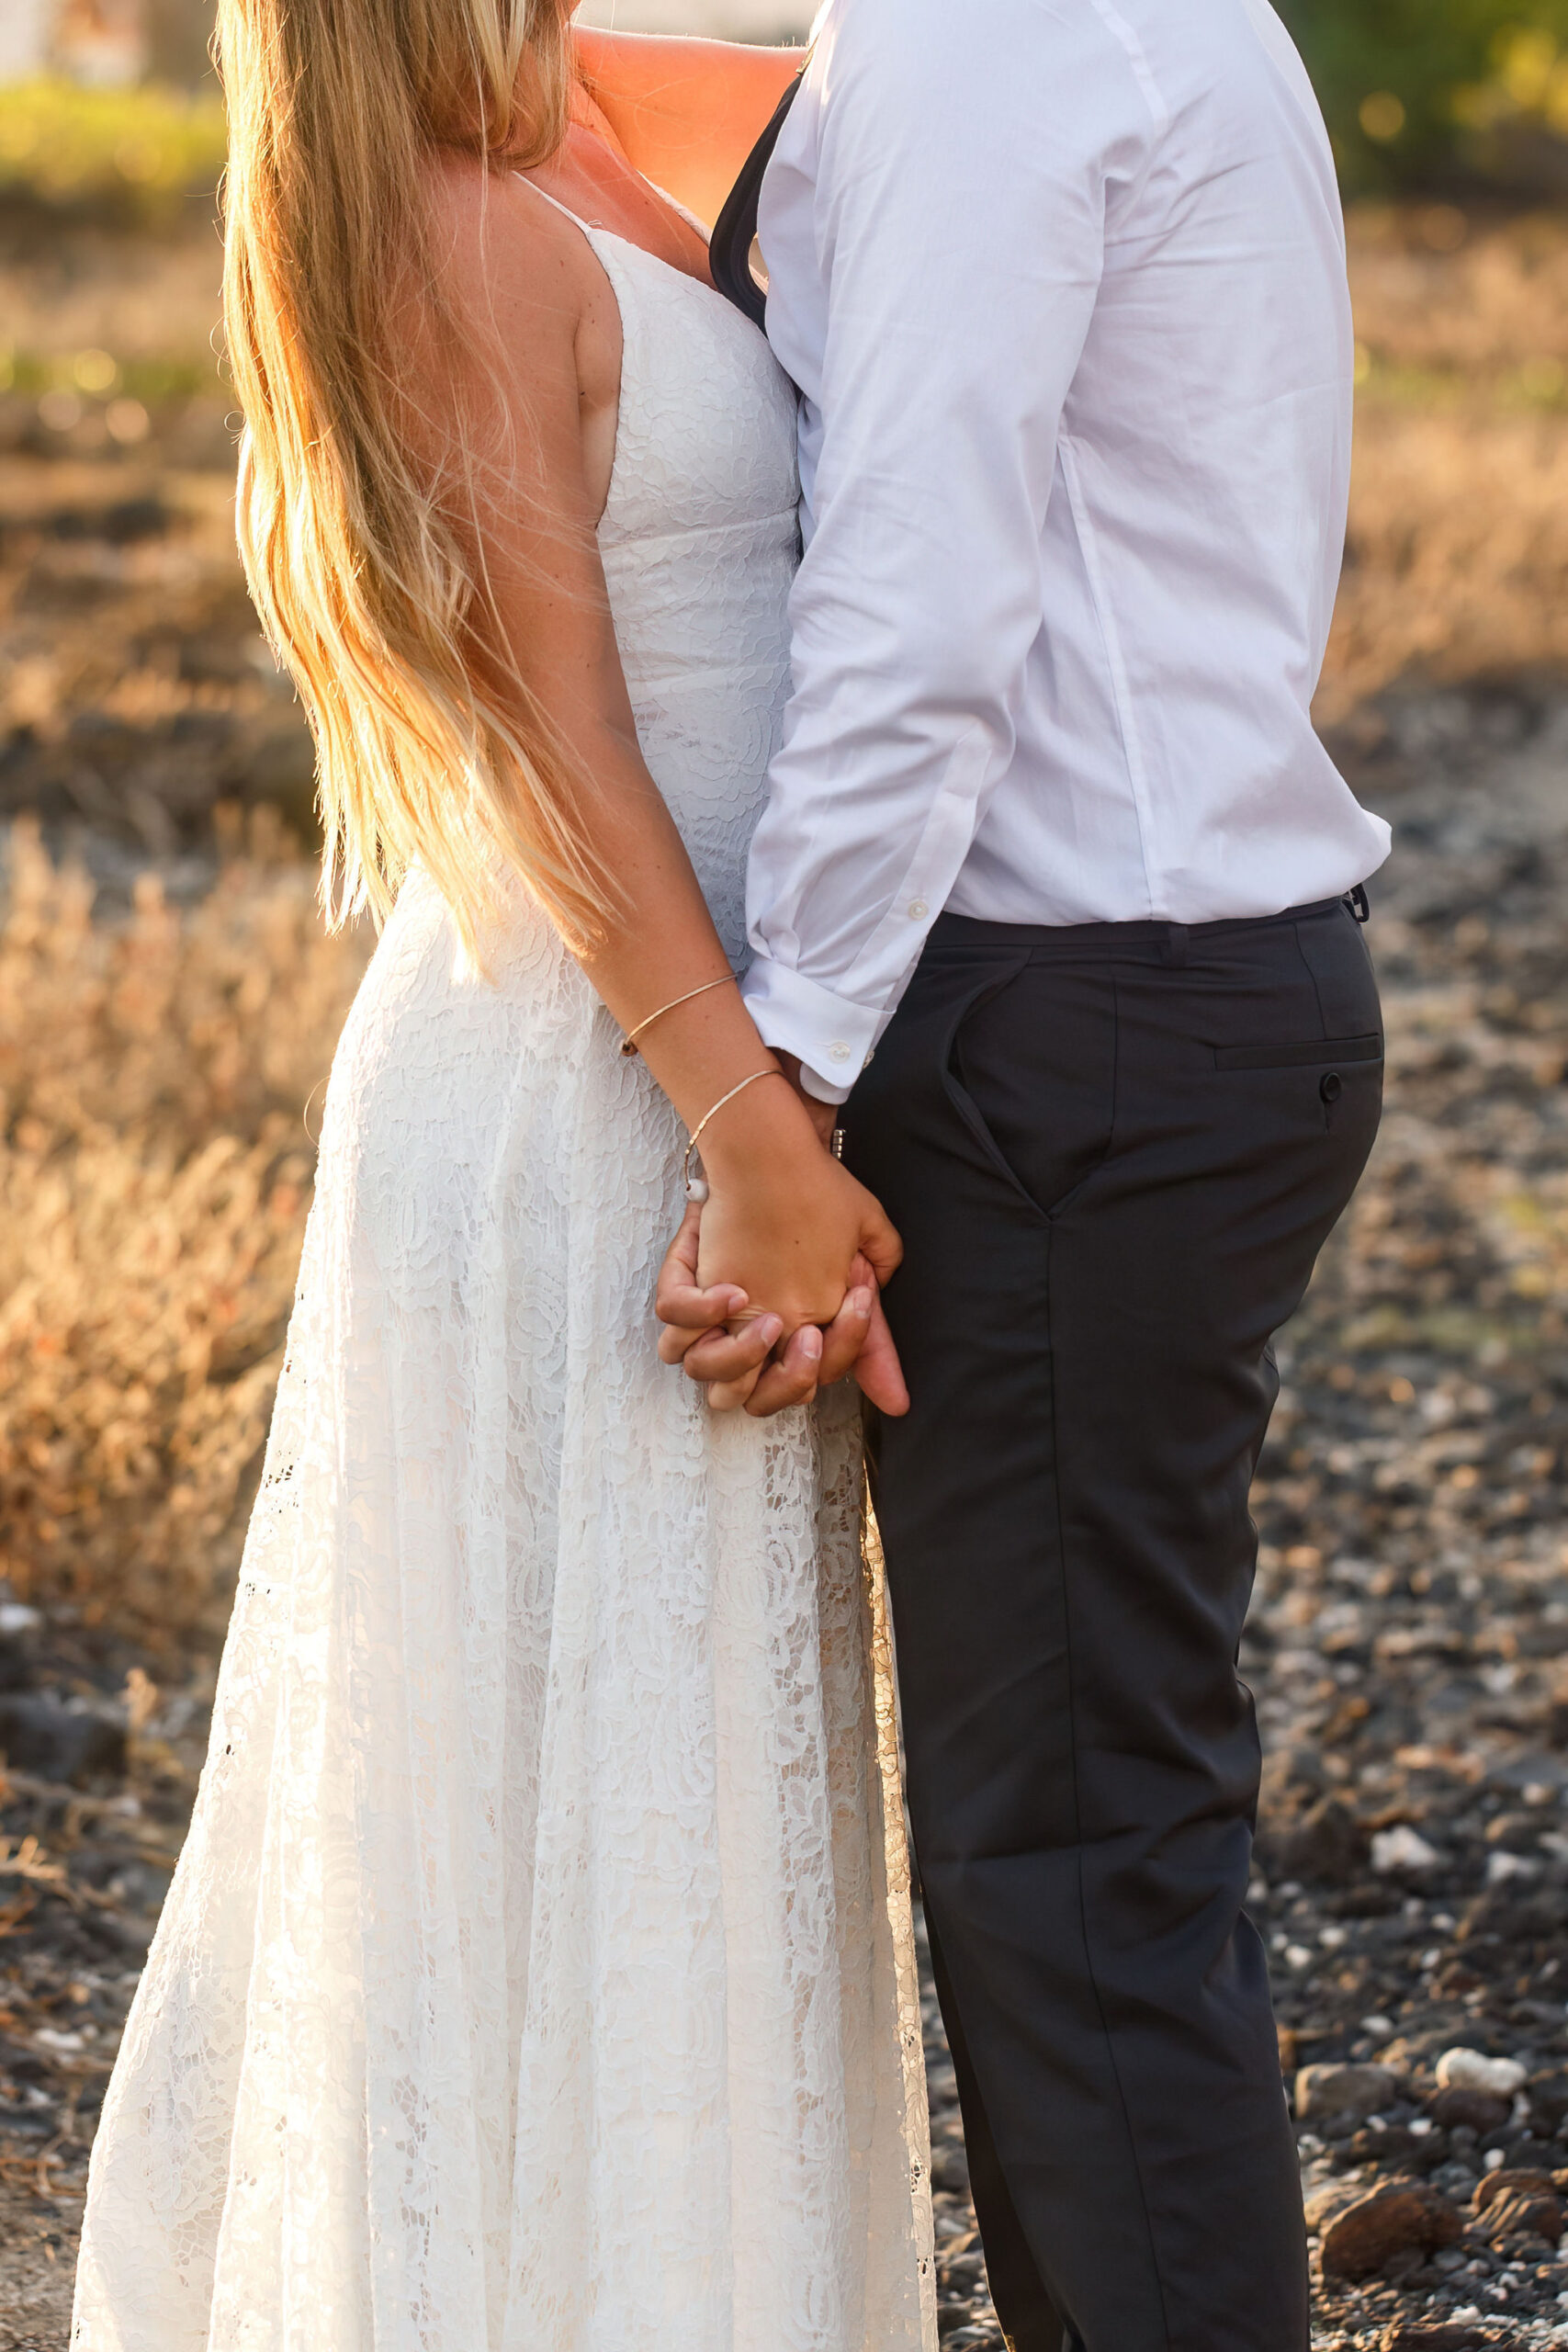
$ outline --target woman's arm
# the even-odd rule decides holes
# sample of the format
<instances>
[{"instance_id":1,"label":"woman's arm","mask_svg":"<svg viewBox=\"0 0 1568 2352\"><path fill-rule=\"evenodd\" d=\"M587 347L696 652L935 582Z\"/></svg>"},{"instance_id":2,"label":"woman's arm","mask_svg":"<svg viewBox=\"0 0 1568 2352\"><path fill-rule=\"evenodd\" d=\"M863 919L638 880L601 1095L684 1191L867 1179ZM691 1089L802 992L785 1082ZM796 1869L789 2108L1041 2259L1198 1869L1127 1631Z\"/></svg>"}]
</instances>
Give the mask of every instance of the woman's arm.
<instances>
[{"instance_id":1,"label":"woman's arm","mask_svg":"<svg viewBox=\"0 0 1568 2352\"><path fill-rule=\"evenodd\" d=\"M610 33L577 26L573 30L577 54L591 90L633 167L709 224L715 221L742 165L785 90L806 62L804 50L766 48L691 38Z\"/></svg>"},{"instance_id":2,"label":"woman's arm","mask_svg":"<svg viewBox=\"0 0 1568 2352\"><path fill-rule=\"evenodd\" d=\"M481 183L478 170L454 165L437 183L438 256L462 333L410 337L410 401L465 415L475 447L502 452L475 524L492 596L474 659L489 663L494 686L517 679L537 697L581 770L599 854L621 898L621 911L581 961L593 985L623 1029L727 971L727 960L680 835L641 755L599 560L585 454L619 379L618 317L601 267L579 231L515 178ZM828 1155L792 1086L773 1076L749 1088L717 1115L701 1148L712 1192L702 1222L699 1279L704 1287L736 1285L755 1315L776 1312L786 1336L840 1315L858 1251L885 1281L898 1261L899 1243L874 1198ZM777 1069L735 988L724 986L665 1015L640 1041L645 1060L689 1129L743 1078Z\"/></svg>"}]
</instances>

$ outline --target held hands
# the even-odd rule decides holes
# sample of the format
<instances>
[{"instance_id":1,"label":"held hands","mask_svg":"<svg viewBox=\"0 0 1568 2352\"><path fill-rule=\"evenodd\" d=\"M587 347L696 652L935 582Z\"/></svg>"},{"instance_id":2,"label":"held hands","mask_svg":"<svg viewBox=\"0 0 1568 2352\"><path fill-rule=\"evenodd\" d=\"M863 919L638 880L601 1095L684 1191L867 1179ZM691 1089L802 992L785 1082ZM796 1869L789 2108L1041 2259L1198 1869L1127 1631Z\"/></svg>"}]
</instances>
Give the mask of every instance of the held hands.
<instances>
[{"instance_id":1,"label":"held hands","mask_svg":"<svg viewBox=\"0 0 1568 2352\"><path fill-rule=\"evenodd\" d=\"M690 1206L664 1261L658 1286L657 1313L665 1327L659 1340L660 1358L708 1387L709 1402L716 1411L742 1407L752 1417L764 1417L806 1401L852 1371L867 1399L893 1418L908 1412L909 1399L870 1261L857 1252L844 1302L829 1325L805 1324L781 1344L784 1325L777 1311L754 1312L744 1291L728 1284L702 1288L696 1277L702 1208Z\"/></svg>"},{"instance_id":2,"label":"held hands","mask_svg":"<svg viewBox=\"0 0 1568 2352\"><path fill-rule=\"evenodd\" d=\"M711 1195L704 1207L689 1209L664 1262L658 1288L660 1358L707 1385L714 1408L765 1416L808 1398L854 1368L860 1386L879 1408L896 1417L908 1409L908 1397L877 1294L902 1257L901 1243L877 1202L824 1148L831 1121L824 1107L776 1086L751 1090L752 1115L728 1117L703 1147Z\"/></svg>"}]
</instances>

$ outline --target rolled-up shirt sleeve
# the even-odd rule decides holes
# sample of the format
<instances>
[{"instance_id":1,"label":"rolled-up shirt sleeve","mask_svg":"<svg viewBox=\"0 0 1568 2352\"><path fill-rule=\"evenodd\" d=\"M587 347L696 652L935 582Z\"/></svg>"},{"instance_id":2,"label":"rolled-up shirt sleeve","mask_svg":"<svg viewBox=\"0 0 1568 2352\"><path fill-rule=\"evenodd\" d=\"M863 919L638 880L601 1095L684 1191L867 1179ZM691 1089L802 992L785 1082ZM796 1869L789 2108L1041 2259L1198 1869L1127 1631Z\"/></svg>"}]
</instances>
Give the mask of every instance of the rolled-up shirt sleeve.
<instances>
[{"instance_id":1,"label":"rolled-up shirt sleeve","mask_svg":"<svg viewBox=\"0 0 1568 2352\"><path fill-rule=\"evenodd\" d=\"M963 17L933 0L852 0L835 11L803 96L817 108L813 234L828 306L804 559L791 602L793 687L748 870L749 1004L767 1042L798 1057L822 1099L843 1100L897 1002L1012 754L1018 695L1043 616L1041 541L1066 403L1100 286L1110 207L1146 165L1156 118L1108 0L987 0L985 40L966 41Z\"/></svg>"}]
</instances>

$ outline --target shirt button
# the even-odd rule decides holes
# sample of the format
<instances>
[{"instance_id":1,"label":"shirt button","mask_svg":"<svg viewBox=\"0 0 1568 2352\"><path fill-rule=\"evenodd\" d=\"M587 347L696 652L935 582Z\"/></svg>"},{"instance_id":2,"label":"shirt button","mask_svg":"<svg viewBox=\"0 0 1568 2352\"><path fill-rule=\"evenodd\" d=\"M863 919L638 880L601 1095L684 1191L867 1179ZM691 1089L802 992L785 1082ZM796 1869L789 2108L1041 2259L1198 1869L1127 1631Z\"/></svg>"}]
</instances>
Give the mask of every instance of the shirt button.
<instances>
[{"instance_id":1,"label":"shirt button","mask_svg":"<svg viewBox=\"0 0 1568 2352\"><path fill-rule=\"evenodd\" d=\"M844 1041L833 1041L828 1049L829 1058L837 1063L842 1063L851 1057L852 1048Z\"/></svg>"},{"instance_id":2,"label":"shirt button","mask_svg":"<svg viewBox=\"0 0 1568 2352\"><path fill-rule=\"evenodd\" d=\"M929 912L928 901L917 897L908 903L907 910L908 916L912 920L919 921L924 919Z\"/></svg>"}]
</instances>

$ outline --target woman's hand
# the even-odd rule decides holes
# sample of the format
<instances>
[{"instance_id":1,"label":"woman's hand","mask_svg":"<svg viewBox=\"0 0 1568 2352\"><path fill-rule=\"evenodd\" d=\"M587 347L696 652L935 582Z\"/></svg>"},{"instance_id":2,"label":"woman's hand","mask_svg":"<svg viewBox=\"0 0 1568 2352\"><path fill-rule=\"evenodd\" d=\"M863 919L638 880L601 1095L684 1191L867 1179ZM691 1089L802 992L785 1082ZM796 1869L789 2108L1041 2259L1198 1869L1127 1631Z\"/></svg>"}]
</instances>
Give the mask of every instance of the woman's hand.
<instances>
[{"instance_id":1,"label":"woman's hand","mask_svg":"<svg viewBox=\"0 0 1568 2352\"><path fill-rule=\"evenodd\" d=\"M793 1091L758 1105L761 1115L738 1122L705 1152L711 1195L704 1207L689 1209L661 1269L657 1299L660 1358L705 1385L716 1410L741 1406L757 1418L805 1401L853 1369L863 1391L880 1409L896 1418L908 1409L908 1393L878 1293L899 1263L903 1246L875 1199L821 1146L809 1110Z\"/></svg>"},{"instance_id":2,"label":"woman's hand","mask_svg":"<svg viewBox=\"0 0 1568 2352\"><path fill-rule=\"evenodd\" d=\"M770 1080L750 1089L722 1110L704 1136L700 1151L711 1192L701 1224L698 1279L704 1288L728 1283L781 1317L786 1336L807 1324L832 1323L844 1303L852 1261L863 1254L879 1284L888 1280L902 1257L901 1243L876 1199L823 1148L807 1112L789 1084Z\"/></svg>"}]
</instances>

